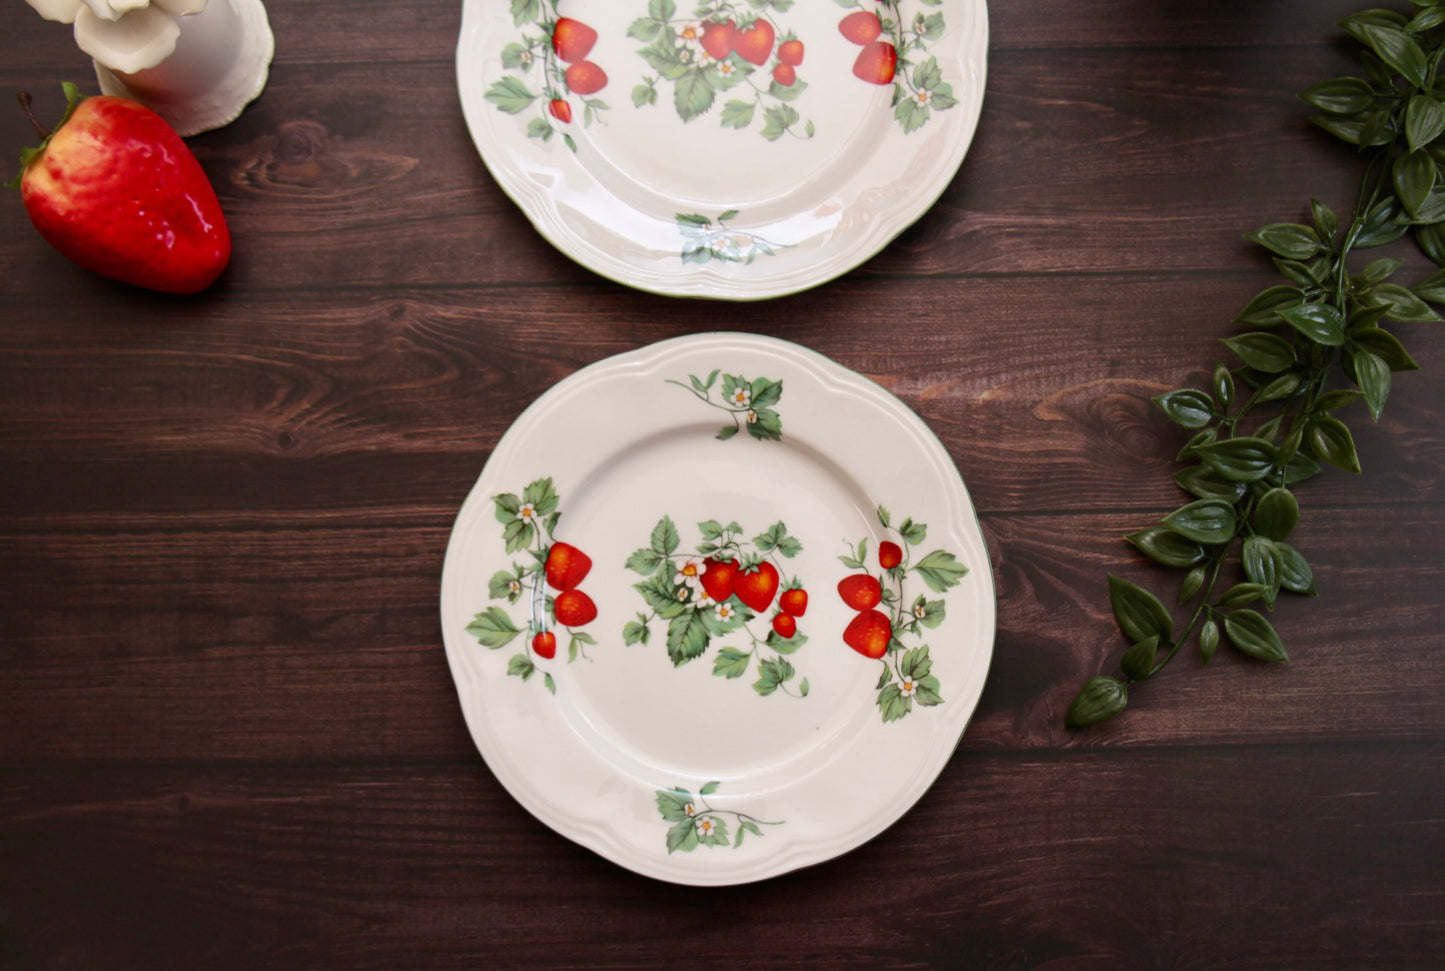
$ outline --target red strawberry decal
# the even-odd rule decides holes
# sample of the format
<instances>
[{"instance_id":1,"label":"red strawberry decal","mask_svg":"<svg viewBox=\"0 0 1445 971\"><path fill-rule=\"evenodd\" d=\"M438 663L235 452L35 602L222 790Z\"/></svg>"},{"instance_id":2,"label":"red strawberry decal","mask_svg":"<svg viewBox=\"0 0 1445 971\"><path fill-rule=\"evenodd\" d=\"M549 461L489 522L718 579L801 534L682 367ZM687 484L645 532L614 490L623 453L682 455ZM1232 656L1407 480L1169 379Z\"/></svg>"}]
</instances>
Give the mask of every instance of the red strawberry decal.
<instances>
[{"instance_id":1,"label":"red strawberry decal","mask_svg":"<svg viewBox=\"0 0 1445 971\"><path fill-rule=\"evenodd\" d=\"M775 67L772 73L773 80L783 87L791 87L796 81L796 71L792 66L782 63L778 63Z\"/></svg>"},{"instance_id":2,"label":"red strawberry decal","mask_svg":"<svg viewBox=\"0 0 1445 971\"><path fill-rule=\"evenodd\" d=\"M775 632L781 637L785 639L790 639L795 635L797 628L796 621L794 617L786 613L778 613L773 617L772 626Z\"/></svg>"},{"instance_id":3,"label":"red strawberry decal","mask_svg":"<svg viewBox=\"0 0 1445 971\"><path fill-rule=\"evenodd\" d=\"M809 598L806 591L800 588L792 588L782 592L779 598L779 605L781 610L795 618L804 616Z\"/></svg>"},{"instance_id":4,"label":"red strawberry decal","mask_svg":"<svg viewBox=\"0 0 1445 971\"><path fill-rule=\"evenodd\" d=\"M582 61L592 49L598 37L597 31L586 24L571 18L563 17L558 19L554 28L552 41L554 50L559 59L568 63Z\"/></svg>"},{"instance_id":5,"label":"red strawberry decal","mask_svg":"<svg viewBox=\"0 0 1445 971\"><path fill-rule=\"evenodd\" d=\"M886 615L877 610L871 609L859 613L847 627L842 635L845 643L863 656L874 659L882 658L886 652L892 637L891 625Z\"/></svg>"},{"instance_id":6,"label":"red strawberry decal","mask_svg":"<svg viewBox=\"0 0 1445 971\"><path fill-rule=\"evenodd\" d=\"M739 572L735 578L734 593L743 603L752 609L759 612L766 611L771 604L780 582L778 571L768 562L764 561L751 569Z\"/></svg>"},{"instance_id":7,"label":"red strawberry decal","mask_svg":"<svg viewBox=\"0 0 1445 971\"><path fill-rule=\"evenodd\" d=\"M897 544L890 541L884 541L879 546L878 557L880 565L885 570L896 568L902 562L902 550Z\"/></svg>"},{"instance_id":8,"label":"red strawberry decal","mask_svg":"<svg viewBox=\"0 0 1445 971\"><path fill-rule=\"evenodd\" d=\"M755 65L761 66L766 62L772 52L775 39L775 30L767 20L758 19L748 28L737 33L733 42L733 49L744 59Z\"/></svg>"},{"instance_id":9,"label":"red strawberry decal","mask_svg":"<svg viewBox=\"0 0 1445 971\"><path fill-rule=\"evenodd\" d=\"M554 615L558 623L567 627L583 627L597 617L597 606L587 594L579 590L571 589L558 594L554 600Z\"/></svg>"},{"instance_id":10,"label":"red strawberry decal","mask_svg":"<svg viewBox=\"0 0 1445 971\"><path fill-rule=\"evenodd\" d=\"M777 59L781 64L795 67L801 64L804 58L804 45L799 39L789 39L778 46Z\"/></svg>"},{"instance_id":11,"label":"red strawberry decal","mask_svg":"<svg viewBox=\"0 0 1445 971\"><path fill-rule=\"evenodd\" d=\"M533 652L545 659L551 659L555 657L557 645L556 635L550 631L543 631L537 633L533 638L531 644Z\"/></svg>"},{"instance_id":12,"label":"red strawberry decal","mask_svg":"<svg viewBox=\"0 0 1445 971\"><path fill-rule=\"evenodd\" d=\"M711 20L703 24L700 43L705 52L715 60L723 60L732 53L736 32L735 23L731 20L720 22Z\"/></svg>"},{"instance_id":13,"label":"red strawberry decal","mask_svg":"<svg viewBox=\"0 0 1445 971\"><path fill-rule=\"evenodd\" d=\"M31 118L44 140L39 148L24 152L20 187L26 212L43 238L72 261L98 274L153 290L182 294L194 293L210 285L231 260L231 238L217 196L195 156L172 127L155 112L131 100L108 96L81 98L73 85L66 86L71 108L56 130L48 134ZM20 99L29 111L27 94Z\"/></svg>"},{"instance_id":14,"label":"red strawberry decal","mask_svg":"<svg viewBox=\"0 0 1445 971\"><path fill-rule=\"evenodd\" d=\"M846 16L839 22L839 29L843 36L851 42L858 45L865 45L874 41L882 34L882 23L876 14L866 11L857 11Z\"/></svg>"},{"instance_id":15,"label":"red strawberry decal","mask_svg":"<svg viewBox=\"0 0 1445 971\"><path fill-rule=\"evenodd\" d=\"M572 64L565 70L565 79L568 89L577 94L585 96L595 93L605 87L608 82L607 76L601 67L594 62L583 60Z\"/></svg>"},{"instance_id":16,"label":"red strawberry decal","mask_svg":"<svg viewBox=\"0 0 1445 971\"><path fill-rule=\"evenodd\" d=\"M838 585L839 594L846 605L855 610L865 611L877 606L881 601L881 586L877 579L868 574L855 574L844 578Z\"/></svg>"},{"instance_id":17,"label":"red strawberry decal","mask_svg":"<svg viewBox=\"0 0 1445 971\"><path fill-rule=\"evenodd\" d=\"M557 591L571 591L580 584L592 567L592 561L586 554L576 547L564 542L554 542L549 551L545 565L546 582Z\"/></svg>"},{"instance_id":18,"label":"red strawberry decal","mask_svg":"<svg viewBox=\"0 0 1445 971\"><path fill-rule=\"evenodd\" d=\"M853 72L855 76L864 81L879 85L886 85L892 82L896 71L897 59L897 52L892 44L884 41L874 41L863 47L855 61Z\"/></svg>"},{"instance_id":19,"label":"red strawberry decal","mask_svg":"<svg viewBox=\"0 0 1445 971\"><path fill-rule=\"evenodd\" d=\"M705 570L699 581L708 597L717 603L723 603L733 595L739 568L737 560L722 561L715 559L708 559Z\"/></svg>"},{"instance_id":20,"label":"red strawberry decal","mask_svg":"<svg viewBox=\"0 0 1445 971\"><path fill-rule=\"evenodd\" d=\"M549 105L549 111L554 118L564 123L570 123L572 118L571 106L567 101L559 99L553 99Z\"/></svg>"}]
</instances>

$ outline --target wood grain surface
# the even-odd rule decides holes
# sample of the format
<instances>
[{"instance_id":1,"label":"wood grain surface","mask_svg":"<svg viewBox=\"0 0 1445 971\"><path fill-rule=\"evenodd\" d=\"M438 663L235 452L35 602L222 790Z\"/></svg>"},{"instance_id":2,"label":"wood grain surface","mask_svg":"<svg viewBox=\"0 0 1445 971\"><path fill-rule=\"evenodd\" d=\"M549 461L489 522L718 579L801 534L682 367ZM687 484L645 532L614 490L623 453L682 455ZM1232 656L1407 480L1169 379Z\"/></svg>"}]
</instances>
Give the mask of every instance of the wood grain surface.
<instances>
[{"instance_id":1,"label":"wood grain surface","mask_svg":"<svg viewBox=\"0 0 1445 971\"><path fill-rule=\"evenodd\" d=\"M1382 421L1349 414L1366 473L1326 475L1298 490L1305 517L1293 542L1310 556L1322 597L1284 601L1274 615L1294 659L1275 668L1224 652L1205 670L1189 656L1135 694L1126 715L1083 734L1063 729L1062 714L1081 681L1118 663L1104 576L1157 577L1121 537L1173 509L1176 433L1148 399L1209 372L1239 306L1274 279L1245 231L1305 217L1311 195L1348 210L1359 161L1308 124L1297 91L1353 67L1334 21L1364 5L1330 0L994 1L984 117L960 173L930 212L863 267L805 294L747 305L643 295L593 276L547 244L489 177L463 124L454 75L461 0L269 0L278 47L267 91L231 126L189 140L221 196L236 242L232 267L194 299L165 298L86 274L40 241L12 193L0 215L0 968L901 967L1058 968L1436 968L1445 956L1445 681L1441 552L1445 544L1445 358L1436 324L1400 328L1422 371L1399 375ZM969 484L989 545L1000 611L995 657L978 711L955 756L922 802L886 833L850 855L761 884L709 890L668 886L623 871L539 824L493 779L465 730L442 648L437 582L453 517L499 437L537 395L585 364L671 336L722 328L801 342L870 377L905 400L937 432ZM94 82L68 31L14 2L0 16L0 90L33 90L41 117L59 112L61 79ZM32 135L18 108L0 111L0 150L11 159ZM1413 280L1428 261L1399 246Z\"/></svg>"}]
</instances>

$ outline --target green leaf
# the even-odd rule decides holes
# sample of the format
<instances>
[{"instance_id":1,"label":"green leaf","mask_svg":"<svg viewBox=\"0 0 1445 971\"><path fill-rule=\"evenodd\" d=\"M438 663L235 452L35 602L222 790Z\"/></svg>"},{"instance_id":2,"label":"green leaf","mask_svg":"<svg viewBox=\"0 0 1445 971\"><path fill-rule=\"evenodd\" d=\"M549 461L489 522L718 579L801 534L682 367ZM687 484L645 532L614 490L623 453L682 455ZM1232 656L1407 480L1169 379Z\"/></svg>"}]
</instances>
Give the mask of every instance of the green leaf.
<instances>
[{"instance_id":1,"label":"green leaf","mask_svg":"<svg viewBox=\"0 0 1445 971\"><path fill-rule=\"evenodd\" d=\"M1217 649L1219 641L1219 624L1211 617L1202 625L1199 637L1199 643L1203 663L1207 664L1213 657Z\"/></svg>"},{"instance_id":2,"label":"green leaf","mask_svg":"<svg viewBox=\"0 0 1445 971\"><path fill-rule=\"evenodd\" d=\"M626 568L642 575L651 576L664 561L664 556L651 548L637 550L629 556L625 564Z\"/></svg>"},{"instance_id":3,"label":"green leaf","mask_svg":"<svg viewBox=\"0 0 1445 971\"><path fill-rule=\"evenodd\" d=\"M1260 534L1274 540L1281 541L1287 538L1296 526L1300 516L1297 500L1291 492L1284 488L1272 488L1260 497L1255 509L1253 520L1255 530Z\"/></svg>"},{"instance_id":4,"label":"green leaf","mask_svg":"<svg viewBox=\"0 0 1445 971\"><path fill-rule=\"evenodd\" d=\"M1389 332L1377 327L1359 329L1350 335L1352 341L1359 347L1381 358L1389 367L1391 371L1405 371L1418 370L1419 366L1395 336Z\"/></svg>"},{"instance_id":5,"label":"green leaf","mask_svg":"<svg viewBox=\"0 0 1445 971\"><path fill-rule=\"evenodd\" d=\"M1158 645L1158 636L1151 636L1132 645L1124 654L1121 660L1121 668L1126 677L1132 682L1144 681L1152 673Z\"/></svg>"},{"instance_id":6,"label":"green leaf","mask_svg":"<svg viewBox=\"0 0 1445 971\"><path fill-rule=\"evenodd\" d=\"M1357 19L1358 31L1351 27L1352 32L1375 52L1384 63L1401 75L1416 88L1425 88L1428 65L1426 56L1417 42L1399 27L1375 23L1360 23Z\"/></svg>"},{"instance_id":7,"label":"green leaf","mask_svg":"<svg viewBox=\"0 0 1445 971\"><path fill-rule=\"evenodd\" d=\"M942 550L935 550L926 555L911 567L912 571L918 573L928 587L936 592L942 593L959 583L968 572L968 567L957 561L953 554Z\"/></svg>"},{"instance_id":8,"label":"green leaf","mask_svg":"<svg viewBox=\"0 0 1445 971\"><path fill-rule=\"evenodd\" d=\"M666 838L667 853L671 854L675 851L692 852L698 845L698 837L695 822L689 818L677 823L669 829Z\"/></svg>"},{"instance_id":9,"label":"green leaf","mask_svg":"<svg viewBox=\"0 0 1445 971\"><path fill-rule=\"evenodd\" d=\"M1435 162L1424 149L1416 149L1395 159L1392 169L1392 179L1396 194L1407 212L1413 216L1420 210L1435 183L1437 172Z\"/></svg>"},{"instance_id":10,"label":"green leaf","mask_svg":"<svg viewBox=\"0 0 1445 971\"><path fill-rule=\"evenodd\" d=\"M1176 424L1188 429L1198 429L1207 426L1215 417L1213 399L1205 392L1190 388L1185 388L1168 392L1153 398L1154 403Z\"/></svg>"},{"instance_id":11,"label":"green leaf","mask_svg":"<svg viewBox=\"0 0 1445 971\"><path fill-rule=\"evenodd\" d=\"M675 552L680 544L680 537L676 528L670 517L665 515L655 526L650 538L651 549L661 556L665 557Z\"/></svg>"},{"instance_id":12,"label":"green leaf","mask_svg":"<svg viewBox=\"0 0 1445 971\"><path fill-rule=\"evenodd\" d=\"M1408 230L1408 226L1397 220L1403 213L1403 208L1398 200L1393 194L1373 207L1362 222L1353 242L1354 248L1367 248L1387 244L1401 238Z\"/></svg>"},{"instance_id":13,"label":"green leaf","mask_svg":"<svg viewBox=\"0 0 1445 971\"><path fill-rule=\"evenodd\" d=\"M1248 579L1262 588L1265 601L1272 607L1281 585L1278 558L1274 542L1266 537L1257 535L1246 538L1242 546L1241 559L1245 574Z\"/></svg>"},{"instance_id":14,"label":"green leaf","mask_svg":"<svg viewBox=\"0 0 1445 971\"><path fill-rule=\"evenodd\" d=\"M1290 343L1277 335L1261 332L1252 332L1233 337L1221 339L1223 343L1238 355L1249 367L1270 374L1286 371L1294 365L1296 360L1294 349Z\"/></svg>"},{"instance_id":15,"label":"green leaf","mask_svg":"<svg viewBox=\"0 0 1445 971\"><path fill-rule=\"evenodd\" d=\"M699 611L689 610L671 619L669 623L667 637L667 646L668 654L675 667L694 659L705 651L709 642L709 637L705 623Z\"/></svg>"},{"instance_id":16,"label":"green leaf","mask_svg":"<svg viewBox=\"0 0 1445 971\"><path fill-rule=\"evenodd\" d=\"M1243 482L1259 481L1274 470L1279 457L1278 449L1268 441L1259 437L1246 436L1200 445L1194 453L1212 469L1226 479Z\"/></svg>"},{"instance_id":17,"label":"green leaf","mask_svg":"<svg viewBox=\"0 0 1445 971\"><path fill-rule=\"evenodd\" d=\"M513 16L515 26L520 26L538 21L542 15L541 0L511 0L511 12Z\"/></svg>"},{"instance_id":18,"label":"green leaf","mask_svg":"<svg viewBox=\"0 0 1445 971\"><path fill-rule=\"evenodd\" d=\"M746 673L750 664L751 654L732 647L723 647L714 658L713 667L713 675L730 679L736 679Z\"/></svg>"},{"instance_id":19,"label":"green leaf","mask_svg":"<svg viewBox=\"0 0 1445 971\"><path fill-rule=\"evenodd\" d=\"M1199 593L1205 581L1207 571L1205 564L1200 564L1191 569L1181 584L1178 602L1182 605L1186 603Z\"/></svg>"},{"instance_id":20,"label":"green leaf","mask_svg":"<svg viewBox=\"0 0 1445 971\"><path fill-rule=\"evenodd\" d=\"M1415 295L1425 300L1436 303L1445 303L1445 270L1437 270L1412 288Z\"/></svg>"},{"instance_id":21,"label":"green leaf","mask_svg":"<svg viewBox=\"0 0 1445 971\"><path fill-rule=\"evenodd\" d=\"M1239 314L1234 318L1234 322L1253 326L1272 326L1280 321L1278 311L1299 305L1305 301L1302 289L1283 285L1276 285L1265 290L1252 299Z\"/></svg>"},{"instance_id":22,"label":"green leaf","mask_svg":"<svg viewBox=\"0 0 1445 971\"><path fill-rule=\"evenodd\" d=\"M492 649L500 648L514 639L521 632L512 622L508 614L499 607L493 606L475 616L474 620L466 626L466 631L476 637L482 645Z\"/></svg>"},{"instance_id":23,"label":"green leaf","mask_svg":"<svg viewBox=\"0 0 1445 971\"><path fill-rule=\"evenodd\" d=\"M641 642L645 635L647 629L645 625L638 621L629 621L624 625L623 632L623 639L625 647Z\"/></svg>"},{"instance_id":24,"label":"green leaf","mask_svg":"<svg viewBox=\"0 0 1445 971\"><path fill-rule=\"evenodd\" d=\"M1366 350L1361 349L1353 354L1352 363L1359 387L1363 392L1372 417L1378 421L1382 413L1392 382L1390 366L1380 357Z\"/></svg>"},{"instance_id":25,"label":"green leaf","mask_svg":"<svg viewBox=\"0 0 1445 971\"><path fill-rule=\"evenodd\" d=\"M1352 115L1367 110L1374 103L1374 92L1370 85L1362 79L1351 77L1338 77L1314 84L1300 94L1300 98L1320 110L1335 115Z\"/></svg>"},{"instance_id":26,"label":"green leaf","mask_svg":"<svg viewBox=\"0 0 1445 971\"><path fill-rule=\"evenodd\" d=\"M1278 255L1287 259L1306 260L1320 252L1322 245L1318 235L1313 227L1294 223L1277 223L1268 225L1254 232L1246 234L1246 238L1263 246Z\"/></svg>"},{"instance_id":27,"label":"green leaf","mask_svg":"<svg viewBox=\"0 0 1445 971\"><path fill-rule=\"evenodd\" d=\"M1292 373L1286 373L1278 376L1259 389L1256 396L1256 400L1261 403L1289 398L1294 395L1299 388L1301 381L1299 375Z\"/></svg>"},{"instance_id":28,"label":"green leaf","mask_svg":"<svg viewBox=\"0 0 1445 971\"><path fill-rule=\"evenodd\" d=\"M1100 723L1122 712L1127 704L1127 686L1113 677L1094 677L1084 685L1069 707L1065 720L1067 728L1076 729Z\"/></svg>"},{"instance_id":29,"label":"green leaf","mask_svg":"<svg viewBox=\"0 0 1445 971\"><path fill-rule=\"evenodd\" d=\"M1218 602L1218 606L1225 607L1241 607L1263 598L1267 594L1267 589L1264 585L1253 582L1235 584L1221 596Z\"/></svg>"},{"instance_id":30,"label":"green leaf","mask_svg":"<svg viewBox=\"0 0 1445 971\"><path fill-rule=\"evenodd\" d=\"M1413 292L1399 285L1390 283L1383 283L1371 289L1364 299L1367 306L1389 306L1384 315L1391 319L1404 322L1429 323L1440 320L1440 316Z\"/></svg>"},{"instance_id":31,"label":"green leaf","mask_svg":"<svg viewBox=\"0 0 1445 971\"><path fill-rule=\"evenodd\" d=\"M909 679L918 680L930 675L932 664L927 644L906 652L899 664L900 673Z\"/></svg>"},{"instance_id":32,"label":"green leaf","mask_svg":"<svg viewBox=\"0 0 1445 971\"><path fill-rule=\"evenodd\" d=\"M1244 653L1259 660L1278 662L1288 661L1288 656L1276 631L1265 617L1252 609L1240 609L1227 614L1224 619L1224 632L1232 643Z\"/></svg>"},{"instance_id":33,"label":"green leaf","mask_svg":"<svg viewBox=\"0 0 1445 971\"><path fill-rule=\"evenodd\" d=\"M1177 568L1189 568L1205 559L1205 552L1199 544L1164 526L1152 526L1129 535L1125 538L1143 553L1162 565Z\"/></svg>"},{"instance_id":34,"label":"green leaf","mask_svg":"<svg viewBox=\"0 0 1445 971\"><path fill-rule=\"evenodd\" d=\"M1236 385L1232 372L1221 362L1216 364L1212 379L1212 390L1223 409L1227 411L1234 399Z\"/></svg>"},{"instance_id":35,"label":"green leaf","mask_svg":"<svg viewBox=\"0 0 1445 971\"><path fill-rule=\"evenodd\" d=\"M899 720L906 716L912 709L912 698L903 694L899 685L895 683L890 683L878 694L877 705L881 713L883 722L887 723Z\"/></svg>"},{"instance_id":36,"label":"green leaf","mask_svg":"<svg viewBox=\"0 0 1445 971\"><path fill-rule=\"evenodd\" d=\"M792 665L785 659L779 657L762 660L759 665L759 679L751 686L759 695L766 696L772 693L781 685L793 677L795 671Z\"/></svg>"},{"instance_id":37,"label":"green leaf","mask_svg":"<svg viewBox=\"0 0 1445 971\"><path fill-rule=\"evenodd\" d=\"M701 69L690 69L674 82L674 105L677 112L684 122L690 121L708 110L714 102L717 91Z\"/></svg>"},{"instance_id":38,"label":"green leaf","mask_svg":"<svg viewBox=\"0 0 1445 971\"><path fill-rule=\"evenodd\" d=\"M1234 504L1218 499L1205 499L1193 502L1169 514L1163 521L1164 525L1186 537L1200 543L1211 545L1226 543L1232 540L1237 526L1237 519Z\"/></svg>"},{"instance_id":39,"label":"green leaf","mask_svg":"<svg viewBox=\"0 0 1445 971\"><path fill-rule=\"evenodd\" d=\"M917 523L909 517L905 519L899 527L899 534L907 544L916 546L922 543L926 538L927 528L925 524Z\"/></svg>"},{"instance_id":40,"label":"green leaf","mask_svg":"<svg viewBox=\"0 0 1445 971\"><path fill-rule=\"evenodd\" d=\"M1207 465L1197 464L1181 470L1173 477L1180 488L1200 499L1222 499L1232 504L1238 502L1244 495L1248 488L1246 483L1229 480L1220 475Z\"/></svg>"},{"instance_id":41,"label":"green leaf","mask_svg":"<svg viewBox=\"0 0 1445 971\"><path fill-rule=\"evenodd\" d=\"M492 84L484 96L485 100L492 102L497 108L506 113L516 114L526 110L539 96L534 93L518 78L512 75L507 75Z\"/></svg>"},{"instance_id":42,"label":"green leaf","mask_svg":"<svg viewBox=\"0 0 1445 971\"><path fill-rule=\"evenodd\" d=\"M1438 99L1428 94L1414 94L1409 100L1406 113L1406 132L1408 148L1412 151L1424 148L1437 138L1445 129L1445 108Z\"/></svg>"},{"instance_id":43,"label":"green leaf","mask_svg":"<svg viewBox=\"0 0 1445 971\"><path fill-rule=\"evenodd\" d=\"M764 113L766 123L761 133L764 138L770 141L775 141L788 131L799 119L798 112L790 106L785 104L779 104L767 108Z\"/></svg>"},{"instance_id":44,"label":"green leaf","mask_svg":"<svg viewBox=\"0 0 1445 971\"><path fill-rule=\"evenodd\" d=\"M1280 311L1280 317L1311 340L1319 344L1330 346L1341 346L1344 342L1344 319L1339 309L1329 304L1317 303L1309 303Z\"/></svg>"},{"instance_id":45,"label":"green leaf","mask_svg":"<svg viewBox=\"0 0 1445 971\"><path fill-rule=\"evenodd\" d=\"M1314 457L1350 472L1359 473L1361 469L1352 436L1347 426L1331 415L1318 416L1311 421L1305 439L1310 452Z\"/></svg>"},{"instance_id":46,"label":"green leaf","mask_svg":"<svg viewBox=\"0 0 1445 971\"><path fill-rule=\"evenodd\" d=\"M747 128L752 122L756 106L755 102L734 99L726 102L723 106L721 117L721 123L722 127L737 129Z\"/></svg>"},{"instance_id":47,"label":"green leaf","mask_svg":"<svg viewBox=\"0 0 1445 971\"><path fill-rule=\"evenodd\" d=\"M509 659L507 675L520 677L523 681L529 680L536 670L535 665L526 654L517 654Z\"/></svg>"},{"instance_id":48,"label":"green leaf","mask_svg":"<svg viewBox=\"0 0 1445 971\"><path fill-rule=\"evenodd\" d=\"M1171 641L1173 632L1173 617L1155 595L1133 582L1110 574L1108 578L1111 603L1117 624L1127 639L1133 643L1155 636L1164 642Z\"/></svg>"},{"instance_id":49,"label":"green leaf","mask_svg":"<svg viewBox=\"0 0 1445 971\"><path fill-rule=\"evenodd\" d=\"M1317 595L1313 580L1312 571L1305 557L1294 547L1286 543L1275 543L1279 561L1281 587L1294 593L1312 596Z\"/></svg>"}]
</instances>

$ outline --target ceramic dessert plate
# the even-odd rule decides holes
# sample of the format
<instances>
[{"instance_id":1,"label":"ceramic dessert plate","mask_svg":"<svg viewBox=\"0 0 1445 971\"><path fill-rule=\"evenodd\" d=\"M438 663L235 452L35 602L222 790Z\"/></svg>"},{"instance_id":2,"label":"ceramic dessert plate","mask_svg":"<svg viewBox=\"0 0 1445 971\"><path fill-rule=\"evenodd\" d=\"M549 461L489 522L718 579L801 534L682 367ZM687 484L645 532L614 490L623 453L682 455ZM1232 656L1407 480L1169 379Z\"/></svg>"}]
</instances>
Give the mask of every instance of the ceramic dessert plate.
<instances>
[{"instance_id":1,"label":"ceramic dessert plate","mask_svg":"<svg viewBox=\"0 0 1445 971\"><path fill-rule=\"evenodd\" d=\"M673 295L755 300L795 292L839 276L874 255L933 204L956 174L977 126L984 90L988 26L983 0L465 0L457 57L460 99L473 138L491 174L546 238L582 265L632 287Z\"/></svg>"},{"instance_id":2,"label":"ceramic dessert plate","mask_svg":"<svg viewBox=\"0 0 1445 971\"><path fill-rule=\"evenodd\" d=\"M447 655L469 730L491 771L522 805L556 831L633 871L681 884L720 885L758 880L832 858L883 832L921 797L948 761L977 703L991 656L996 609L986 549L966 488L945 449L916 415L876 384L799 345L757 336L718 333L667 341L593 364L557 384L524 412L500 441L457 517L443 571L441 609Z\"/></svg>"}]
</instances>

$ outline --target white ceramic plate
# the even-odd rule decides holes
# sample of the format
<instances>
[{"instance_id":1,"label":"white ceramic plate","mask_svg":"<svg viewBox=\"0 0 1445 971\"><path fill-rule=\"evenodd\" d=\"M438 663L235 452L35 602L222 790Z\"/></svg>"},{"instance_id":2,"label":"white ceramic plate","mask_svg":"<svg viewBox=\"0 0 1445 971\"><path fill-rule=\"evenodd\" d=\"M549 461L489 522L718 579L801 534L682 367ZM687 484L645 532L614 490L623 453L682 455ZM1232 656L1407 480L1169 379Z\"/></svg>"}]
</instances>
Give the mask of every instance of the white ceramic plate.
<instances>
[{"instance_id":1,"label":"white ceramic plate","mask_svg":"<svg viewBox=\"0 0 1445 971\"><path fill-rule=\"evenodd\" d=\"M841 275L875 254L933 204L957 172L978 123L984 89L988 30L985 0L780 0L465 0L457 59L460 99L474 140L492 175L549 241L584 266L624 284L665 294L735 299L766 298L802 290Z\"/></svg>"},{"instance_id":2,"label":"white ceramic plate","mask_svg":"<svg viewBox=\"0 0 1445 971\"><path fill-rule=\"evenodd\" d=\"M541 396L504 435L460 512L447 552L440 598L446 650L470 732L492 772L523 806L560 833L633 871L677 883L714 885L753 881L833 858L878 834L912 807L947 763L977 703L991 655L996 610L986 548L964 484L941 443L905 405L870 381L801 346L752 335L718 334L675 339L602 361L577 372ZM581 551L592 563L584 576L547 576L542 566L555 545ZM556 638L554 657L532 645L543 630ZM883 600L870 609L865 595L871 575ZM886 543L902 558L885 570ZM717 561L740 569L730 582Z\"/></svg>"}]
</instances>

